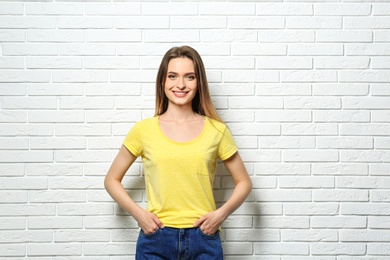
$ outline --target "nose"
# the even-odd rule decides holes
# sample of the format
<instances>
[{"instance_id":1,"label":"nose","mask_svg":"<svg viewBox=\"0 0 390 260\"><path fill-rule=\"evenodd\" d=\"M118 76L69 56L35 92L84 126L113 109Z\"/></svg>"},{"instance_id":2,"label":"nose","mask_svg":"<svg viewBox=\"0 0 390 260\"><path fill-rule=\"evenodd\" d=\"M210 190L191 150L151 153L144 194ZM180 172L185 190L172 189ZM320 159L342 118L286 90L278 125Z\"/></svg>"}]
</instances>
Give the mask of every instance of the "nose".
<instances>
[{"instance_id":1,"label":"nose","mask_svg":"<svg viewBox=\"0 0 390 260\"><path fill-rule=\"evenodd\" d=\"M178 80L177 87L180 89L184 89L186 86L184 78L179 78Z\"/></svg>"}]
</instances>

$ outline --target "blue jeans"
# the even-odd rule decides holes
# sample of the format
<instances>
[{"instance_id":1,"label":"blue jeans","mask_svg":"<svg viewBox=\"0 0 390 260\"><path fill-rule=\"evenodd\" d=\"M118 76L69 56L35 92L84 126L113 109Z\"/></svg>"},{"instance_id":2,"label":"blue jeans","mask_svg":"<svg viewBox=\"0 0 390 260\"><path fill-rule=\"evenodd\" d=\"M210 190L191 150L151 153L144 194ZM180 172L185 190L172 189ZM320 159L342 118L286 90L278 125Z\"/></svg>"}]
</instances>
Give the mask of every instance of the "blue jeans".
<instances>
[{"instance_id":1,"label":"blue jeans","mask_svg":"<svg viewBox=\"0 0 390 260\"><path fill-rule=\"evenodd\" d=\"M164 259L169 260L219 260L223 259L223 255L221 241L218 232L213 235L207 235L202 232L200 228L195 228L179 229L166 227L158 230L151 234L145 234L141 229L138 239L136 249L136 260L160 260Z\"/></svg>"}]
</instances>

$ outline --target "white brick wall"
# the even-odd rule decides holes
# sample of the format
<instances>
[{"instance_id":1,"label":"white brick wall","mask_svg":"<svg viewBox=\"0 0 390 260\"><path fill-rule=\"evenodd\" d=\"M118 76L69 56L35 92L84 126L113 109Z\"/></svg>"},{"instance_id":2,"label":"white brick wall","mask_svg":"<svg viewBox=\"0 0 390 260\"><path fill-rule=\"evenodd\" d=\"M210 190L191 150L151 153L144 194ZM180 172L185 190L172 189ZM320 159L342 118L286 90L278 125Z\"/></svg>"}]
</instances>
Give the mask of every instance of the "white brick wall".
<instances>
[{"instance_id":1,"label":"white brick wall","mask_svg":"<svg viewBox=\"0 0 390 260\"><path fill-rule=\"evenodd\" d=\"M125 135L135 122L153 114L155 74L162 56L171 46L188 44L196 48L204 58L215 104L235 136L254 185L253 191L243 205L225 222L222 237L226 259L295 260L360 260L389 259L390 250L390 2L383 0L308 1L304 0L214 1L102 1L24 2L0 0L0 259L133 259L138 230L136 222L114 203L103 188L103 178ZM123 184L136 201L144 206L145 196L140 164L138 160L125 177ZM232 191L233 181L219 164L215 196L219 204L224 202Z\"/></svg>"}]
</instances>

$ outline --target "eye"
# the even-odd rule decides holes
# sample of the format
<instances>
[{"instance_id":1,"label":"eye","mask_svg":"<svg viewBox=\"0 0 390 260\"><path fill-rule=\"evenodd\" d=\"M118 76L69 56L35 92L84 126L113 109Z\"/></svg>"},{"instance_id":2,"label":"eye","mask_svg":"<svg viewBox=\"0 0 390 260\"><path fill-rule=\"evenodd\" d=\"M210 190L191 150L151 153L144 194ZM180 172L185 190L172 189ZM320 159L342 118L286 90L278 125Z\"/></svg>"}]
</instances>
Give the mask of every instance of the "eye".
<instances>
[{"instance_id":1,"label":"eye","mask_svg":"<svg viewBox=\"0 0 390 260\"><path fill-rule=\"evenodd\" d=\"M176 75L171 74L167 76L169 79L176 79Z\"/></svg>"},{"instance_id":2,"label":"eye","mask_svg":"<svg viewBox=\"0 0 390 260\"><path fill-rule=\"evenodd\" d=\"M189 80L195 80L196 79L195 75L188 75L187 78Z\"/></svg>"}]
</instances>

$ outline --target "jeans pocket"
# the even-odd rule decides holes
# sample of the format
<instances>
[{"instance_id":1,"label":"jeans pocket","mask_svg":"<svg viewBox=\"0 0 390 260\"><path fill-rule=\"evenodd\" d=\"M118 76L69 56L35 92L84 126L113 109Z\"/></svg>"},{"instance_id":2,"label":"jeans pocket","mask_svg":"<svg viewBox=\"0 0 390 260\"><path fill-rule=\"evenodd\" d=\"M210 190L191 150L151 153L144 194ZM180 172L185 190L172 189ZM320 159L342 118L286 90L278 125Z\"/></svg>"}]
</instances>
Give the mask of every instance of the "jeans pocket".
<instances>
[{"instance_id":1,"label":"jeans pocket","mask_svg":"<svg viewBox=\"0 0 390 260\"><path fill-rule=\"evenodd\" d=\"M198 228L199 230L199 231L203 237L210 239L215 239L219 237L219 230L218 230L213 234L212 235L206 234L200 229L202 228Z\"/></svg>"},{"instance_id":2,"label":"jeans pocket","mask_svg":"<svg viewBox=\"0 0 390 260\"><path fill-rule=\"evenodd\" d=\"M160 233L161 229L159 227L157 230L151 233L146 234L141 228L140 233L140 235L146 237L152 237Z\"/></svg>"}]
</instances>

